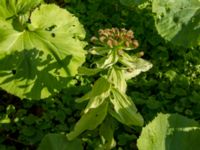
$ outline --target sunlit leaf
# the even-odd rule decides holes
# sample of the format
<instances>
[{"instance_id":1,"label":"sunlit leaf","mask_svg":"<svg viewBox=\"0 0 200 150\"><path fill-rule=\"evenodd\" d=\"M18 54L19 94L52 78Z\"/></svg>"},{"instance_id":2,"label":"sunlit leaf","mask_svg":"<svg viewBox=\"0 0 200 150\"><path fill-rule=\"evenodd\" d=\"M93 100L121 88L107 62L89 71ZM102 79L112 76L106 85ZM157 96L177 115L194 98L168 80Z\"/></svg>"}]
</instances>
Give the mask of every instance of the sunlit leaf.
<instances>
[{"instance_id":1,"label":"sunlit leaf","mask_svg":"<svg viewBox=\"0 0 200 150\"><path fill-rule=\"evenodd\" d=\"M110 94L111 84L104 78L102 77L100 78L95 82L91 92L90 95L90 100L87 105L84 111L86 113L89 109L94 108L96 108L102 104Z\"/></svg>"},{"instance_id":2,"label":"sunlit leaf","mask_svg":"<svg viewBox=\"0 0 200 150\"><path fill-rule=\"evenodd\" d=\"M117 64L118 58L118 54L117 56L116 51L114 51L110 52L107 56L102 57L101 59L95 62L97 66L97 68L100 68L105 69L115 64L116 62Z\"/></svg>"},{"instance_id":3,"label":"sunlit leaf","mask_svg":"<svg viewBox=\"0 0 200 150\"><path fill-rule=\"evenodd\" d=\"M154 120L145 127L143 129L140 137L137 142L138 149L141 150L190 150L188 149L194 150L198 150L199 148L200 131L199 124L195 121L193 120L177 114L159 114Z\"/></svg>"},{"instance_id":4,"label":"sunlit leaf","mask_svg":"<svg viewBox=\"0 0 200 150\"><path fill-rule=\"evenodd\" d=\"M174 44L183 46L188 47L200 45L200 1L198 0L153 0L152 6L152 10L155 15L156 28L157 28L159 34L168 41L172 41Z\"/></svg>"},{"instance_id":5,"label":"sunlit leaf","mask_svg":"<svg viewBox=\"0 0 200 150\"><path fill-rule=\"evenodd\" d=\"M0 67L0 87L12 94L19 96L21 98L37 99L46 98L59 91L60 89L69 85L69 81L68 77L75 75L79 66L84 62L86 53L83 49L86 43L80 40L84 38L85 34L83 27L78 21L78 19L65 10L53 4L49 5L44 4L32 10L31 7L38 3L30 1L18 1L15 6L14 1L4 2L2 1L0 6L9 11L21 8L23 11L28 9L30 12L30 18L25 17L25 21L20 19L24 14L20 14L14 19L11 22L1 18L4 18L9 15L2 13L1 11L0 16ZM28 2L30 2L30 9Z\"/></svg>"},{"instance_id":6,"label":"sunlit leaf","mask_svg":"<svg viewBox=\"0 0 200 150\"><path fill-rule=\"evenodd\" d=\"M124 71L126 80L130 79L138 75L143 72L145 72L152 68L153 65L148 61L144 60L144 59L133 56L132 57L125 53L122 55L124 56L119 59L119 61L127 68Z\"/></svg>"},{"instance_id":7,"label":"sunlit leaf","mask_svg":"<svg viewBox=\"0 0 200 150\"><path fill-rule=\"evenodd\" d=\"M110 78L108 79L115 87L115 88L119 89L122 93L125 93L126 91L127 86L126 81L125 79L123 70L119 68L115 67L113 67L110 71L108 77Z\"/></svg>"},{"instance_id":8,"label":"sunlit leaf","mask_svg":"<svg viewBox=\"0 0 200 150\"><path fill-rule=\"evenodd\" d=\"M113 88L112 91L112 97L111 95L110 100L111 104L112 102L113 108L109 109L110 114L114 117L120 122L129 126L133 125L142 126L144 122L143 117L139 114L135 105L131 99L126 95L125 94L120 92L116 89Z\"/></svg>"},{"instance_id":9,"label":"sunlit leaf","mask_svg":"<svg viewBox=\"0 0 200 150\"><path fill-rule=\"evenodd\" d=\"M91 108L87 113L83 114L83 115L80 119L76 124L73 131L72 131L68 134L67 135L68 139L71 140L75 138L80 135L80 134L86 130L94 130L98 125L102 123L105 118L107 113L108 103L106 100L105 102L100 105L99 107L95 108Z\"/></svg>"},{"instance_id":10,"label":"sunlit leaf","mask_svg":"<svg viewBox=\"0 0 200 150\"><path fill-rule=\"evenodd\" d=\"M30 12L31 9L33 9L43 2L43 0L9 0L9 3L8 0L1 0L0 3L0 18L4 20L12 20L16 17L20 15L23 15Z\"/></svg>"}]
</instances>

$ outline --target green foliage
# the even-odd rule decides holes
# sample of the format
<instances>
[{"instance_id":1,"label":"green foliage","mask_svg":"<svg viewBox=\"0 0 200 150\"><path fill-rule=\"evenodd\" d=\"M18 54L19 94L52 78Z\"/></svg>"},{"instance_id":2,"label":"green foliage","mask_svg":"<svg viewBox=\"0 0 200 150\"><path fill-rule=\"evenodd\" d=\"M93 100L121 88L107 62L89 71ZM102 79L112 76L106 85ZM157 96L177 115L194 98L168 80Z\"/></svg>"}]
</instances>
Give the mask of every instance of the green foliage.
<instances>
[{"instance_id":1,"label":"green foliage","mask_svg":"<svg viewBox=\"0 0 200 150\"><path fill-rule=\"evenodd\" d=\"M140 53L140 55L136 54L134 56L130 56L127 52L132 50L138 47L138 41L134 39L133 31L124 29L113 28L111 29L99 29L99 37L92 37L91 41L95 43L98 46L91 47L90 54L102 56L93 63L97 66L93 69L85 68L80 69L81 73L88 75L98 73L103 77L99 77L93 86L91 91L76 101L81 102L90 99L84 111L80 120L76 124L73 131L70 132L67 136L69 140L73 140L78 136L85 130L93 130L99 126L102 123L106 117L108 113L120 122L128 126L136 125L137 126L142 126L144 122L142 117L137 111L137 109L132 100L126 94L126 80L127 80L139 74L148 70L152 67L152 64L147 61L140 58L144 53ZM110 135L103 135L104 138L108 138L108 143L104 142L103 147L113 147L114 143L112 135L114 131L112 128L107 128L107 132L112 134ZM131 74L130 77L127 78L127 74ZM90 124L87 123L90 122Z\"/></svg>"},{"instance_id":2,"label":"green foliage","mask_svg":"<svg viewBox=\"0 0 200 150\"><path fill-rule=\"evenodd\" d=\"M130 104L134 111L134 103L143 117L145 124L154 118L158 112L169 113L178 113L193 119L199 122L200 110L200 66L200 51L199 47L187 48L171 45L158 35L152 10L152 4L150 0L143 4L125 7L119 1L113 0L44 0L47 2L55 3L69 11L77 17L84 26L86 33L86 39L89 44L87 49L94 48L94 44L89 39L93 36L97 36L98 29L115 27L131 29L135 31L134 36L140 44L138 48L133 50L129 49L123 50L124 64L134 66L135 72L131 69L133 76L128 74L127 69L121 70L122 65L119 61L122 57L114 56L118 53L107 54L110 48L105 42L106 48L97 44L93 52L99 52L94 55L90 55L90 49L85 64L79 70L80 75L87 75L74 77L71 85L63 77L62 84L57 79L54 83L53 77L49 82L56 89L68 86L55 96L50 99L34 101L21 100L0 90L0 149L4 150L19 150L36 149L44 136L49 133L54 133L60 134L56 137L59 139L60 135L66 140L66 138L63 134L68 133L73 130L76 124L85 113L85 109L88 105L91 99L91 92L94 91L92 95L100 100L89 104L93 107L101 105L102 100L98 98L98 94L106 96L114 90L118 90L117 94L118 99L128 98L125 102L133 101ZM119 123L120 119L117 119L112 116L109 109L105 118L94 130L84 130L79 136L78 140L86 150L100 150L105 149L124 150L137 149L136 144L137 139L141 132L141 127L129 126ZM3 4L13 3L8 9L18 6L15 2L31 3L31 13L40 6L37 5L40 1L13 0ZM0 69L7 67L15 74L15 69L13 69L13 63L9 65L7 64L12 61L9 57L6 63L0 62ZM105 87L101 84L96 84L99 78L107 79L111 85ZM135 73L140 73L148 69L149 62L143 59L150 60L154 66L148 73L143 73L134 77ZM13 22L17 31L24 29L16 19ZM112 61L118 61L109 71L103 67L109 66ZM190 140L182 138L175 138L181 144ZM121 121L127 119L124 115L127 111L118 111L122 113ZM110 62L98 61L102 57L109 58ZM109 103L108 108L114 109L110 99L106 98ZM0 12L7 14L7 9L1 8ZM193 131L186 132L184 128L184 134L193 134ZM12 59L16 59L15 54L8 54L12 55ZM9 11L10 15L18 11ZM22 52L15 52L23 57ZM184 135L180 132L175 137ZM143 58L138 57L145 52ZM44 70L43 73L48 74L48 70ZM120 102L116 108L122 107ZM125 53L131 56L131 61L129 58ZM29 9L24 9L29 14ZM133 113L132 108L128 112ZM74 139L70 143L78 141ZM134 78L128 80L129 76ZM49 69L54 68L53 64ZM29 62L34 62L34 58ZM102 68L97 68L98 64ZM114 98L110 94L109 98ZM127 106L127 102L122 104ZM46 80L46 76L42 77ZM78 103L74 103L76 99ZM1 73L3 76L5 72ZM41 82L34 82L38 84ZM93 90L96 83L95 90ZM108 90L101 90L103 88ZM8 58L7 56L2 56Z\"/></svg>"},{"instance_id":3,"label":"green foliage","mask_svg":"<svg viewBox=\"0 0 200 150\"><path fill-rule=\"evenodd\" d=\"M3 19L8 19L6 20L13 19L18 19L14 17L17 17L19 15L24 15L39 5L44 1L42 0L37 0L33 1L29 0L26 1L22 0L15 0L9 1L9 2L5 0L1 0L0 5L0 18ZM22 19L24 17L20 18Z\"/></svg>"},{"instance_id":4,"label":"green foliage","mask_svg":"<svg viewBox=\"0 0 200 150\"><path fill-rule=\"evenodd\" d=\"M97 106L95 107L97 108L91 108L87 111L89 112L84 113L80 120L77 122L75 126L73 131L68 134L67 135L67 136L69 140L72 140L82 133L83 131L88 130L94 130L98 125L102 123L106 116L108 107L108 101L107 103L106 101L101 104Z\"/></svg>"},{"instance_id":5,"label":"green foliage","mask_svg":"<svg viewBox=\"0 0 200 150\"><path fill-rule=\"evenodd\" d=\"M143 3L147 1L148 0L120 0L120 4L121 2L124 6L131 7L136 6Z\"/></svg>"},{"instance_id":6,"label":"green foliage","mask_svg":"<svg viewBox=\"0 0 200 150\"><path fill-rule=\"evenodd\" d=\"M43 139L40 144L38 149L36 150L48 150L46 149L51 150L83 150L83 148L80 140L68 141L65 135L57 134L47 134Z\"/></svg>"},{"instance_id":7,"label":"green foliage","mask_svg":"<svg viewBox=\"0 0 200 150\"><path fill-rule=\"evenodd\" d=\"M1 9L0 16L0 32L1 39L0 42L0 72L1 76L0 81L0 86L7 91L22 98L37 99L41 99L46 98L55 93L58 93L61 89L69 84L69 77L73 76L77 73L77 69L84 61L86 51L82 50L86 43L81 41L84 38L85 34L83 27L78 21L78 19L65 10L53 4L49 5L43 4L35 8L36 4L39 4L39 1L13 1L7 2L3 0L0 4Z\"/></svg>"},{"instance_id":8,"label":"green foliage","mask_svg":"<svg viewBox=\"0 0 200 150\"><path fill-rule=\"evenodd\" d=\"M110 109L109 112L112 116L122 123L127 125L130 126L132 125L143 126L144 121L141 115L138 113L136 108L135 105L132 100L123 93L119 92L118 90L113 88L111 92L112 96L113 94L113 99L111 96L110 100L113 106L114 107Z\"/></svg>"},{"instance_id":9,"label":"green foliage","mask_svg":"<svg viewBox=\"0 0 200 150\"><path fill-rule=\"evenodd\" d=\"M78 95L87 92L87 86L79 87L70 88L62 92L62 96L52 99L33 101L24 100L22 101L12 96L7 97L7 94L0 91L2 96L0 100L0 120L6 113L10 122L4 122L0 123L0 145L4 145L8 150L13 144L14 149L36 149L37 146L41 141L46 134L51 133L65 133L69 132L72 124L74 124L79 117L80 112L84 107L79 105L75 105L74 98Z\"/></svg>"},{"instance_id":10,"label":"green foliage","mask_svg":"<svg viewBox=\"0 0 200 150\"><path fill-rule=\"evenodd\" d=\"M159 34L166 39L166 40L171 41L175 44L184 46L186 47L190 46L195 46L200 45L200 25L199 27L200 21L200 4L199 0L189 0L191 1L185 0L178 0L174 1L164 0L153 0L152 6L152 10L155 15L155 19L156 27L157 29Z\"/></svg>"},{"instance_id":11,"label":"green foliage","mask_svg":"<svg viewBox=\"0 0 200 150\"><path fill-rule=\"evenodd\" d=\"M153 150L180 150L178 149L185 150L192 149L197 150L199 149L199 145L200 131L199 124L195 121L191 119L189 119L183 116L175 114L159 114L154 120L145 127L143 129L140 138L138 139L138 143L137 143L139 150L148 150L146 149Z\"/></svg>"},{"instance_id":12,"label":"green foliage","mask_svg":"<svg viewBox=\"0 0 200 150\"><path fill-rule=\"evenodd\" d=\"M111 149L115 147L116 146L116 142L114 138L114 132L116 128L116 124L115 119L114 121L111 117L107 117L106 119L101 125L99 129L99 133L102 141L102 145L100 147L103 149Z\"/></svg>"}]
</instances>

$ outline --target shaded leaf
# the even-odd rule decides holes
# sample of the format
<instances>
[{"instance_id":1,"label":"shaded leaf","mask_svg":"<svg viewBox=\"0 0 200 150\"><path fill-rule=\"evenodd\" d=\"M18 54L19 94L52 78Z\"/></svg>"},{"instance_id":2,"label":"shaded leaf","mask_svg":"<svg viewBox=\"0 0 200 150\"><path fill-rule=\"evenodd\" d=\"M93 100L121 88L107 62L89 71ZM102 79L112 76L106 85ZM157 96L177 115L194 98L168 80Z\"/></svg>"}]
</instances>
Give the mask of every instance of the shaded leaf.
<instances>
[{"instance_id":1,"label":"shaded leaf","mask_svg":"<svg viewBox=\"0 0 200 150\"><path fill-rule=\"evenodd\" d=\"M57 134L47 134L42 140L37 150L83 150L83 148L80 140L77 139L72 141L68 141L66 136L65 135Z\"/></svg>"},{"instance_id":2,"label":"shaded leaf","mask_svg":"<svg viewBox=\"0 0 200 150\"><path fill-rule=\"evenodd\" d=\"M124 5L125 6L129 7L133 7L143 3L148 0L120 0L120 3Z\"/></svg>"},{"instance_id":3,"label":"shaded leaf","mask_svg":"<svg viewBox=\"0 0 200 150\"><path fill-rule=\"evenodd\" d=\"M165 74L166 77L172 82L175 78L177 75L177 73L173 70L168 70Z\"/></svg>"},{"instance_id":4,"label":"shaded leaf","mask_svg":"<svg viewBox=\"0 0 200 150\"><path fill-rule=\"evenodd\" d=\"M78 69L78 73L82 75L84 75L91 76L96 74L100 72L101 71L103 70L98 68L92 69L85 67L81 67Z\"/></svg>"},{"instance_id":5,"label":"shaded leaf","mask_svg":"<svg viewBox=\"0 0 200 150\"><path fill-rule=\"evenodd\" d=\"M75 101L78 103L80 103L90 99L91 95L91 91L90 91L81 97L76 99Z\"/></svg>"},{"instance_id":6,"label":"shaded leaf","mask_svg":"<svg viewBox=\"0 0 200 150\"><path fill-rule=\"evenodd\" d=\"M116 127L116 123L112 118L108 116L106 119L101 125L99 129L99 133L103 142L102 148L105 149L111 149L115 147L116 145L116 143L114 139L114 132Z\"/></svg>"}]
</instances>

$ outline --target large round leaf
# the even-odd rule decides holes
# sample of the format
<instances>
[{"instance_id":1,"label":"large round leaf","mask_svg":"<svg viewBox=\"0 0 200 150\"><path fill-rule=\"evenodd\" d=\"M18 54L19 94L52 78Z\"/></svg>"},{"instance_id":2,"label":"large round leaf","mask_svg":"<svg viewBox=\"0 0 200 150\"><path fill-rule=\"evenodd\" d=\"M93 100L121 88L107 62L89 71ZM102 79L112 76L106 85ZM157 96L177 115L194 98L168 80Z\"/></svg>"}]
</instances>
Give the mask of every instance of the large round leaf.
<instances>
[{"instance_id":1,"label":"large round leaf","mask_svg":"<svg viewBox=\"0 0 200 150\"><path fill-rule=\"evenodd\" d=\"M85 61L85 52L84 50L85 42L80 41L85 37L85 33L83 27L79 22L77 18L65 10L51 4L52 5L42 5L34 10L30 15L29 20L24 21L23 15L12 18L8 21L5 19L0 19L0 87L11 93L20 97L21 98L37 99L46 98L66 86L68 82L68 78L76 74L78 67Z\"/></svg>"},{"instance_id":2,"label":"large round leaf","mask_svg":"<svg viewBox=\"0 0 200 150\"><path fill-rule=\"evenodd\" d=\"M141 135L137 141L137 145L139 150L190 150L188 149L195 150L199 150L200 129L198 122L197 122L193 120L177 114L159 114L154 120L145 127L143 129Z\"/></svg>"},{"instance_id":3,"label":"large round leaf","mask_svg":"<svg viewBox=\"0 0 200 150\"><path fill-rule=\"evenodd\" d=\"M200 45L200 1L198 0L153 0L152 8L153 10L152 11L156 14L155 19L156 23L156 27L158 31L159 34L166 39L166 40L171 41L175 44L184 46L189 47L193 46Z\"/></svg>"},{"instance_id":4,"label":"large round leaf","mask_svg":"<svg viewBox=\"0 0 200 150\"><path fill-rule=\"evenodd\" d=\"M3 19L9 20L10 19L16 16L24 14L28 12L29 14L30 10L31 9L32 9L39 5L44 0L9 0L9 3L8 0L1 0L0 3L0 18Z\"/></svg>"}]
</instances>

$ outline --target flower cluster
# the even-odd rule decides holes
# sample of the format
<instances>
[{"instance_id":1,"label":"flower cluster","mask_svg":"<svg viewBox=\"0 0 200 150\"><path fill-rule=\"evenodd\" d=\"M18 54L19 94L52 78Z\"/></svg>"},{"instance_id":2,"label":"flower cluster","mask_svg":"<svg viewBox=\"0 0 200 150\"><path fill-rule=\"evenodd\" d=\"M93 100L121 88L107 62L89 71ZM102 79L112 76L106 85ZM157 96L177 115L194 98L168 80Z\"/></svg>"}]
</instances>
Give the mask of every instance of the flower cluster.
<instances>
[{"instance_id":1,"label":"flower cluster","mask_svg":"<svg viewBox=\"0 0 200 150\"><path fill-rule=\"evenodd\" d=\"M127 30L123 28L121 29L116 28L113 28L109 29L101 29L98 31L99 35L99 37L92 37L91 40L93 42L96 44L98 43L100 44L107 45L111 48L115 47L116 46L123 46L125 48L137 48L139 45L138 41L135 39L134 38L134 32L131 30Z\"/></svg>"}]
</instances>

